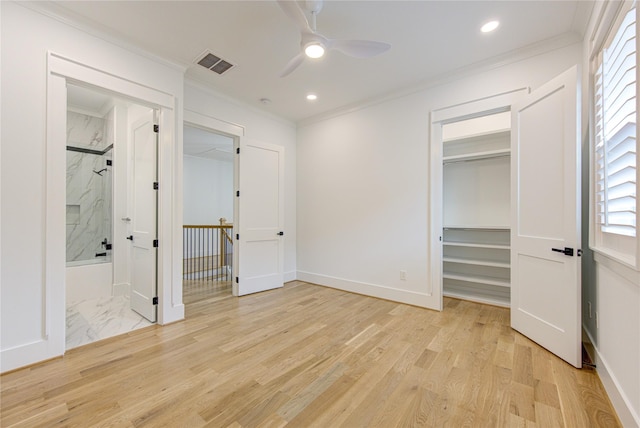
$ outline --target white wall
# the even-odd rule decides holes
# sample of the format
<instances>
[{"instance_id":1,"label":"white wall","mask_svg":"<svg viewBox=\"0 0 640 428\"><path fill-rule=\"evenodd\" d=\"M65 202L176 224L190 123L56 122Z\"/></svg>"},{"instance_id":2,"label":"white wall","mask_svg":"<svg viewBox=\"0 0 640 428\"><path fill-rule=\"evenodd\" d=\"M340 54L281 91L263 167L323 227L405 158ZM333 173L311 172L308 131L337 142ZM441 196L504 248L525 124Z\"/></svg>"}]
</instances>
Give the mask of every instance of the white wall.
<instances>
[{"instance_id":1,"label":"white wall","mask_svg":"<svg viewBox=\"0 0 640 428\"><path fill-rule=\"evenodd\" d=\"M425 293L430 276L428 255L429 239L428 223L430 210L442 207L429 207L429 127L431 110L450 106L528 86L534 88L581 61L581 44L572 44L524 60L470 75L404 96L369 105L334 117L301 125L298 134L297 172L298 224L297 261L299 278L318 283L415 304L415 293ZM400 280L400 270L407 270L406 281Z\"/></svg>"},{"instance_id":2,"label":"white wall","mask_svg":"<svg viewBox=\"0 0 640 428\"><path fill-rule=\"evenodd\" d=\"M584 244L582 297L583 305L583 327L595 349L595 358L598 372L621 421L625 427L640 427L640 272L601 254L596 254ZM583 93L583 123L587 123L591 93L588 87L589 78L590 36L598 31L598 18L606 14L602 13L604 7L613 6L603 2L596 2L588 27L583 48ZM585 124L584 130L583 155L583 230L584 242L589 238L589 167L591 162L588 155L590 145L589 130Z\"/></svg>"},{"instance_id":3,"label":"white wall","mask_svg":"<svg viewBox=\"0 0 640 428\"><path fill-rule=\"evenodd\" d=\"M285 234L284 265L285 281L296 279L296 174L296 129L293 123L269 115L249 108L204 88L193 82L189 82L184 88L185 102L185 119L191 119L196 125L205 126L212 130L224 132L247 137L269 143L283 146L285 150Z\"/></svg>"},{"instance_id":4,"label":"white wall","mask_svg":"<svg viewBox=\"0 0 640 428\"><path fill-rule=\"evenodd\" d=\"M226 218L228 223L233 221L233 162L185 155L183 165L183 223L189 225L218 225L220 218Z\"/></svg>"},{"instance_id":5,"label":"white wall","mask_svg":"<svg viewBox=\"0 0 640 428\"><path fill-rule=\"evenodd\" d=\"M129 82L139 82L174 97L175 123L171 123L162 143L163 157L160 164L167 177L168 187L163 194L164 208L162 229L167 245L162 263L163 286L172 290L180 285L180 261L171 267L172 224L176 223L174 236L181 237L181 211L179 205L174 209L172 182L175 178L172 160L167 154L170 150L182 151L182 104L183 74L182 70L137 54L16 3L1 2L1 130L1 191L2 197L1 228L2 232L1 315L0 370L4 371L61 354L64 350L64 281L58 273L64 278L64 262L59 266L51 266L52 261L45 257L53 247L59 246L64 255L64 238L58 242L47 242L47 204L55 197L63 198L59 206L64 207L64 184L47 182L47 146L52 147L57 142L47 140L47 85L47 52L53 52L91 66L95 70L105 70L112 76L122 76ZM179 290L166 300L165 316L179 319L181 303ZM60 228L64 237L64 215L60 209ZM181 199L181 188L174 192Z\"/></svg>"}]
</instances>

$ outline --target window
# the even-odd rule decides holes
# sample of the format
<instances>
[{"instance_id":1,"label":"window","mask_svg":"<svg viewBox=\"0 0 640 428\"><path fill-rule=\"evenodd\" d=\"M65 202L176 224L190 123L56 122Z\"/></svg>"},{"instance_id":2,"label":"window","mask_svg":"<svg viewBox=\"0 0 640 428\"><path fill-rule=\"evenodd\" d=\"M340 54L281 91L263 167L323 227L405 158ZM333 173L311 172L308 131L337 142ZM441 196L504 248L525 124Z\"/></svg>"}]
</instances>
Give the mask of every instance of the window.
<instances>
[{"instance_id":1,"label":"window","mask_svg":"<svg viewBox=\"0 0 640 428\"><path fill-rule=\"evenodd\" d=\"M636 78L637 74L636 37L636 10L634 1L632 7L623 12L600 50L594 58L594 116L595 170L595 220L601 233L621 235L636 237L636 117L637 95Z\"/></svg>"}]
</instances>

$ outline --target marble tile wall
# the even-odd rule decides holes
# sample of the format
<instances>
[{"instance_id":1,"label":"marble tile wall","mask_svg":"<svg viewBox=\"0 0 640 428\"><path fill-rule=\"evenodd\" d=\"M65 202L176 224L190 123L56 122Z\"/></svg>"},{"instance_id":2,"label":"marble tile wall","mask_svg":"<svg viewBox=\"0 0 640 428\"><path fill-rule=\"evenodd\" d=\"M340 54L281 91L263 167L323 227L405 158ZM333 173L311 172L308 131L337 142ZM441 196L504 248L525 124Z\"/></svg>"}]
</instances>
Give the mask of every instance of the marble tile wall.
<instances>
[{"instance_id":1,"label":"marble tile wall","mask_svg":"<svg viewBox=\"0 0 640 428\"><path fill-rule=\"evenodd\" d=\"M110 251L106 251L101 242L106 238L111 243L111 223L112 185L111 166L107 166L107 159L111 159L111 152L101 155L80 153L67 150L66 202L67 206L66 233L67 240L66 251L66 262L96 259L96 253L107 252L107 257L98 257L110 262ZM79 113L68 111L67 120L67 145L69 146L102 150L112 143L113 139L105 132L107 120Z\"/></svg>"}]
</instances>

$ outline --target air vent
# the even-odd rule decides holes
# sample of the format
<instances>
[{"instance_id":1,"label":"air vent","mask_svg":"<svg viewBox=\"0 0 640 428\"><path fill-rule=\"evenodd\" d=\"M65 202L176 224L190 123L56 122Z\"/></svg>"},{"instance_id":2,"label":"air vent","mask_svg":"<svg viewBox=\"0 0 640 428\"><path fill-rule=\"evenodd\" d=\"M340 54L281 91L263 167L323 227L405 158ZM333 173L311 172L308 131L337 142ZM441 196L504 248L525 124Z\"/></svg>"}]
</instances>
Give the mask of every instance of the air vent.
<instances>
[{"instance_id":1,"label":"air vent","mask_svg":"<svg viewBox=\"0 0 640 428\"><path fill-rule=\"evenodd\" d=\"M198 64L220 75L221 75L233 67L234 65L215 55L211 53L207 52L197 63Z\"/></svg>"}]
</instances>

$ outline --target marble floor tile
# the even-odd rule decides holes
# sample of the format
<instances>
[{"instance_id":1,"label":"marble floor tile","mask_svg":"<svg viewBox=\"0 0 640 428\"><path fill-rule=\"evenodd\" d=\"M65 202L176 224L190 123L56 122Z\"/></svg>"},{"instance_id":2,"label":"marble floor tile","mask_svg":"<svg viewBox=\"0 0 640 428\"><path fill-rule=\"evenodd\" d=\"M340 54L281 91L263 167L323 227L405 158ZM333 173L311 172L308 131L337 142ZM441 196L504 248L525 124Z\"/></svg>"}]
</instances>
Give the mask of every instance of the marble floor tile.
<instances>
[{"instance_id":1,"label":"marble floor tile","mask_svg":"<svg viewBox=\"0 0 640 428\"><path fill-rule=\"evenodd\" d=\"M67 307L66 316L66 346L67 350L92 342L125 333L153 324L130 309L129 299L122 295L112 297L75 302Z\"/></svg>"}]
</instances>

